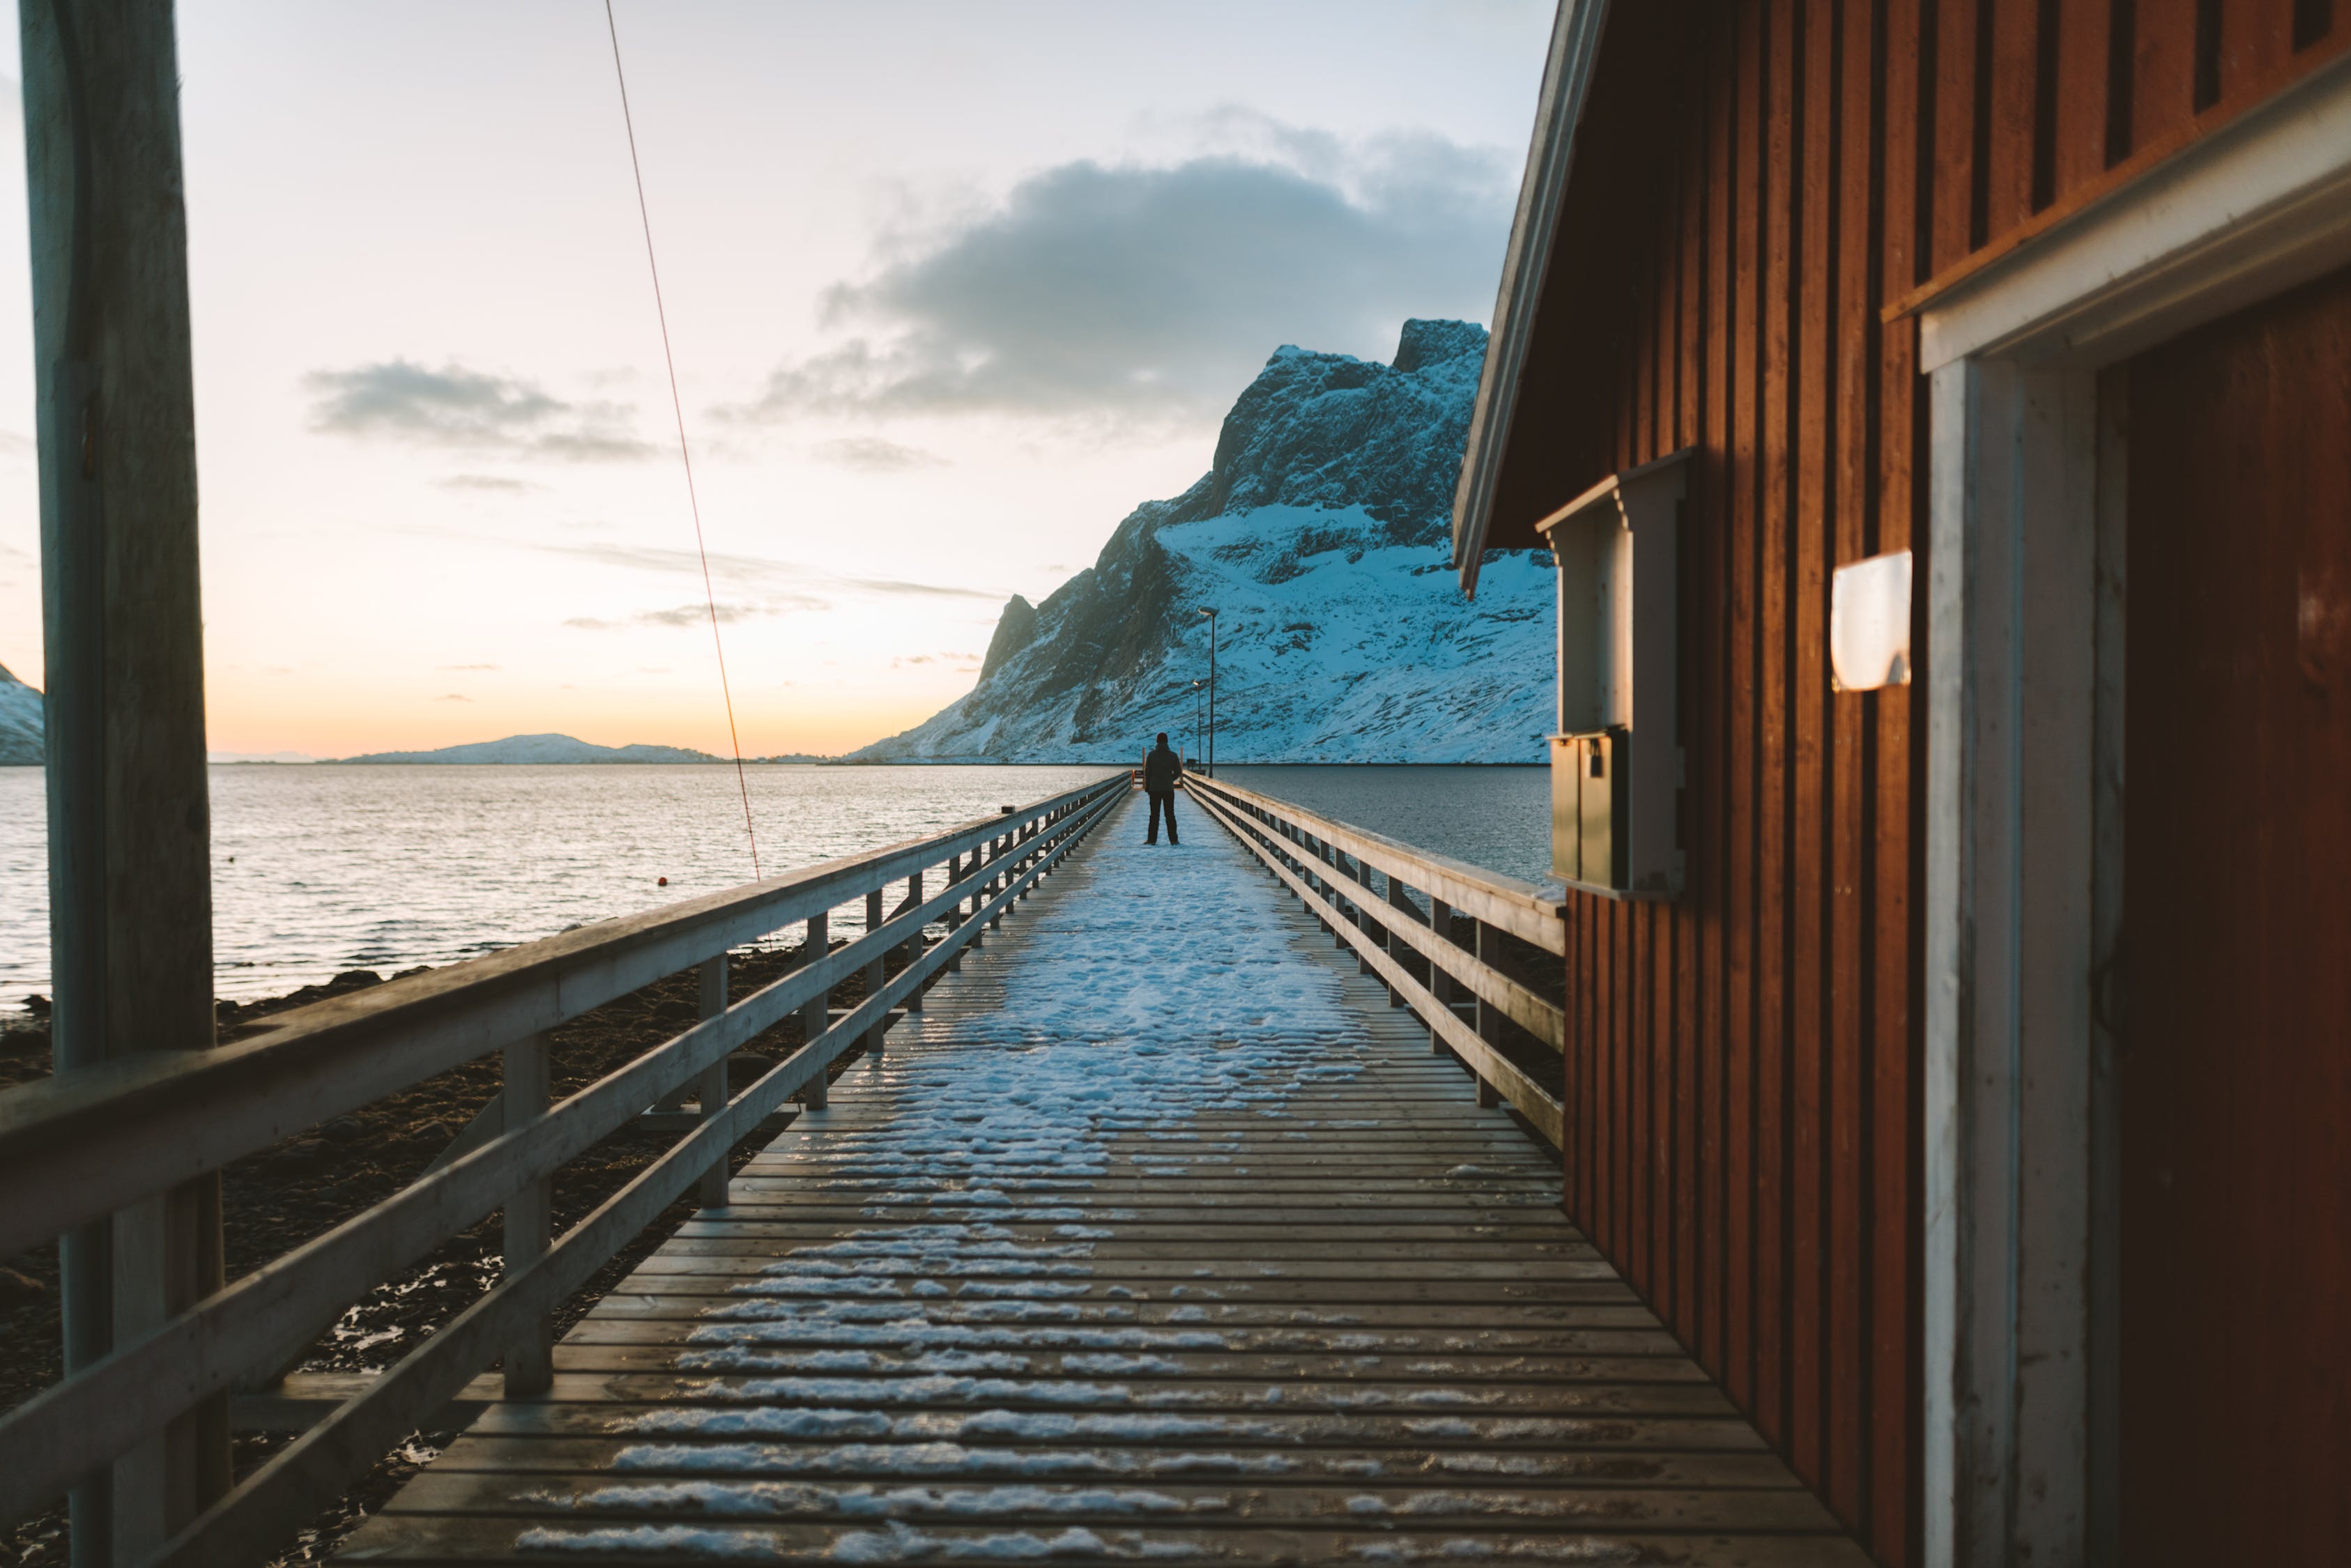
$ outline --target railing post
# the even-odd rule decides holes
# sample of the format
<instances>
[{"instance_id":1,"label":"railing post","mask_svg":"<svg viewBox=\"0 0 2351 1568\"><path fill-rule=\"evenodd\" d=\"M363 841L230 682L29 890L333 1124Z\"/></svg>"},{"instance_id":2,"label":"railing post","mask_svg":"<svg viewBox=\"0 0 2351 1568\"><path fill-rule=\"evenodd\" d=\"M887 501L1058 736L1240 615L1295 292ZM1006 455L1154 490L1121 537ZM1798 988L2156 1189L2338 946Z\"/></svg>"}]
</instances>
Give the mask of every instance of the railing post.
<instances>
[{"instance_id":1,"label":"railing post","mask_svg":"<svg viewBox=\"0 0 2351 1568\"><path fill-rule=\"evenodd\" d=\"M919 870L910 875L908 882L908 899L910 906L918 907L924 901L924 873ZM902 950L905 956L904 962L910 965L921 956L923 940L920 926L903 945ZM904 1007L910 1014L923 1011L923 994L921 986L915 986L905 998Z\"/></svg>"},{"instance_id":2,"label":"railing post","mask_svg":"<svg viewBox=\"0 0 2351 1568\"><path fill-rule=\"evenodd\" d=\"M504 1049L504 1129L511 1134L546 1116L549 1097L549 1036L540 1031ZM548 1251L552 1233L551 1176L519 1186L507 1200L501 1219L506 1276L511 1277ZM529 1397L548 1392L552 1379L550 1321L541 1317L505 1349L503 1359L505 1396L509 1398Z\"/></svg>"},{"instance_id":3,"label":"railing post","mask_svg":"<svg viewBox=\"0 0 2351 1568\"><path fill-rule=\"evenodd\" d=\"M877 945L864 970L865 991L869 999L880 994L884 983L883 956ZM869 936L884 923L883 910L884 894L878 887L866 895L866 930ZM886 1047L887 1014L869 1027L864 1046L870 1054L878 1057L884 1053Z\"/></svg>"},{"instance_id":4,"label":"railing post","mask_svg":"<svg viewBox=\"0 0 2351 1568\"><path fill-rule=\"evenodd\" d=\"M701 965L698 1017L707 1019L725 1012L728 1005L729 954L723 952ZM699 1083L700 1113L705 1122L723 1113L731 1096L727 1059L722 1058L702 1071ZM730 1203L729 1154L723 1152L699 1180L698 1202L705 1208L725 1207Z\"/></svg>"},{"instance_id":5,"label":"railing post","mask_svg":"<svg viewBox=\"0 0 2351 1568\"><path fill-rule=\"evenodd\" d=\"M973 884L967 905L967 922L976 925L967 946L974 949L981 946L985 926L979 924L981 910L987 897L988 880L982 875L982 867L987 863L992 846L984 841L971 852L967 875Z\"/></svg>"},{"instance_id":6,"label":"railing post","mask_svg":"<svg viewBox=\"0 0 2351 1568\"><path fill-rule=\"evenodd\" d=\"M804 938L802 966L810 965L821 960L829 951L829 912L821 912L808 918ZM801 1016L804 1044L813 1044L830 1027L830 990L820 992L804 1006ZM820 1069L805 1088L805 1104L810 1109L824 1109L829 1102L829 1076Z\"/></svg>"},{"instance_id":7,"label":"railing post","mask_svg":"<svg viewBox=\"0 0 2351 1568\"><path fill-rule=\"evenodd\" d=\"M1009 834L996 840L990 865L997 867L997 873L990 883L996 893L1000 893L1008 881L1008 873L999 865L1012 847L1013 840ZM990 928L1000 928L1003 911L999 908L990 919L988 925Z\"/></svg>"},{"instance_id":8,"label":"railing post","mask_svg":"<svg viewBox=\"0 0 2351 1568\"><path fill-rule=\"evenodd\" d=\"M1350 897L1349 917L1359 932L1377 941L1384 939L1366 913L1363 896ZM1336 862L1358 893L1368 893L1368 878L1361 862L1341 852ZM1369 960L1358 953L1359 975L1369 976L1375 973Z\"/></svg>"},{"instance_id":9,"label":"railing post","mask_svg":"<svg viewBox=\"0 0 2351 1568\"><path fill-rule=\"evenodd\" d=\"M1418 920L1418 911L1411 902L1405 885L1393 873L1386 876L1389 905L1399 912L1391 920ZM1402 963L1404 953L1409 950L1407 944L1395 935L1392 925L1384 946L1393 960ZM1390 1007L1402 1007L1405 1004L1402 992L1393 986L1389 986Z\"/></svg>"},{"instance_id":10,"label":"railing post","mask_svg":"<svg viewBox=\"0 0 2351 1568\"><path fill-rule=\"evenodd\" d=\"M1501 1013L1481 996L1476 1001L1476 1031L1479 1039L1491 1046L1499 1047ZM1499 946L1499 933L1482 919L1475 922L1476 957L1489 969L1496 967ZM1477 1077L1477 1103L1482 1108L1493 1108L1500 1104L1499 1093L1481 1075Z\"/></svg>"},{"instance_id":11,"label":"railing post","mask_svg":"<svg viewBox=\"0 0 2351 1568\"><path fill-rule=\"evenodd\" d=\"M1454 982L1449 972L1442 964L1432 959L1429 988L1439 1007L1449 1014L1455 999ZM1431 895L1431 927L1440 943L1451 945L1452 911L1450 904ZM1440 1055L1447 1053L1441 1036L1432 1019L1429 1019L1432 1052Z\"/></svg>"},{"instance_id":12,"label":"railing post","mask_svg":"<svg viewBox=\"0 0 2351 1568\"><path fill-rule=\"evenodd\" d=\"M977 849L970 853L969 865L962 853L952 854L945 867L946 885L956 888L967 881L977 862L978 853ZM967 894L956 898L947 912L948 925L959 929L967 923L976 908L976 901ZM949 957L942 968L948 972L961 972L962 950L960 946Z\"/></svg>"}]
</instances>

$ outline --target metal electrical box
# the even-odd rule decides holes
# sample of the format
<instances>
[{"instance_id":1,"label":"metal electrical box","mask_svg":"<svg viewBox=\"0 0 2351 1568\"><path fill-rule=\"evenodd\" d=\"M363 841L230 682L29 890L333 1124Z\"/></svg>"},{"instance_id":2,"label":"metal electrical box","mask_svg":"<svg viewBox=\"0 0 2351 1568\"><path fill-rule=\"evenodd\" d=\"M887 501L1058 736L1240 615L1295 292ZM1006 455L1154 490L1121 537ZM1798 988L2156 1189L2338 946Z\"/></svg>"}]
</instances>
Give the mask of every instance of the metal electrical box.
<instances>
[{"instance_id":1,"label":"metal electrical box","mask_svg":"<svg viewBox=\"0 0 2351 1568\"><path fill-rule=\"evenodd\" d=\"M1606 732L1595 735L1552 737L1552 743L1554 872L1568 882L1614 889L1625 886L1628 881L1625 852L1628 841L1614 831L1614 824L1625 816L1625 770L1618 766L1621 732Z\"/></svg>"},{"instance_id":2,"label":"metal electrical box","mask_svg":"<svg viewBox=\"0 0 2351 1568\"><path fill-rule=\"evenodd\" d=\"M1559 592L1558 732L1551 738L1554 872L1573 886L1618 896L1671 898L1681 893L1687 873L1678 801L1684 781L1677 706L1677 555L1687 452L1610 477L1537 524L1552 548Z\"/></svg>"}]
</instances>

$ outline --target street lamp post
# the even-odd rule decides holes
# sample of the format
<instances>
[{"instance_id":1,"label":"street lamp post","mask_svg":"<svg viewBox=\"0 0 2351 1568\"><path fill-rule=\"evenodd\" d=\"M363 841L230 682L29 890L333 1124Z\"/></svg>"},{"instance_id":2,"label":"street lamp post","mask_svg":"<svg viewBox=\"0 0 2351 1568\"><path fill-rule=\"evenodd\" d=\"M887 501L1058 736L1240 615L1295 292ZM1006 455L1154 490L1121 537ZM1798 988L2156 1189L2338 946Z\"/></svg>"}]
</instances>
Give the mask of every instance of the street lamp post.
<instances>
[{"instance_id":1,"label":"street lamp post","mask_svg":"<svg viewBox=\"0 0 2351 1568\"><path fill-rule=\"evenodd\" d=\"M1196 705L1195 742L1193 755L1196 764L1201 760L1200 749L1202 730L1200 709L1203 691L1207 683L1196 679L1191 682Z\"/></svg>"},{"instance_id":2,"label":"street lamp post","mask_svg":"<svg viewBox=\"0 0 2351 1568\"><path fill-rule=\"evenodd\" d=\"M1215 777L1214 752L1216 735L1216 676L1218 609L1212 607L1202 607L1198 612L1210 620L1210 673L1208 684L1207 725L1207 772L1210 777Z\"/></svg>"}]
</instances>

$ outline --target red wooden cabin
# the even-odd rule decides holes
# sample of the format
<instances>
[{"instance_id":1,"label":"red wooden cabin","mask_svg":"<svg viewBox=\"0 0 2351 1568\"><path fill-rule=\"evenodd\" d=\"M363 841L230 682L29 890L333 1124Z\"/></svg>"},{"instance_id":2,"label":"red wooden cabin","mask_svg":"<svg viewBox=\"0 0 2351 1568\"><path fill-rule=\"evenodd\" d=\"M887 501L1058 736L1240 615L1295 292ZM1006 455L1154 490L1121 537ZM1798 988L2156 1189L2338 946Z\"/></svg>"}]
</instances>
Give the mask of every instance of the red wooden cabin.
<instances>
[{"instance_id":1,"label":"red wooden cabin","mask_svg":"<svg viewBox=\"0 0 2351 1568\"><path fill-rule=\"evenodd\" d=\"M2288 0L1562 0L1457 508L1456 565L1473 591L1482 550L1553 544L1563 570L1557 850L1570 888L1566 1208L1876 1555L1891 1564L2351 1563L2351 3ZM1831 661L1837 617L1867 669Z\"/></svg>"}]
</instances>

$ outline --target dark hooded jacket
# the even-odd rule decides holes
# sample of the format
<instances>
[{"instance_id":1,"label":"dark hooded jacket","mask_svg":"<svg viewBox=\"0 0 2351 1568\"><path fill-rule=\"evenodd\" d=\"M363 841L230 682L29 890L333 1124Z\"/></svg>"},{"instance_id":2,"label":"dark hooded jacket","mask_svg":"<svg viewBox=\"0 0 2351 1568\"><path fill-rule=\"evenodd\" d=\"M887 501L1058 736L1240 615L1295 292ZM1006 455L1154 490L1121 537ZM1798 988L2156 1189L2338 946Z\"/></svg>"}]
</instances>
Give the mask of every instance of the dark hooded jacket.
<instances>
[{"instance_id":1,"label":"dark hooded jacket","mask_svg":"<svg viewBox=\"0 0 2351 1568\"><path fill-rule=\"evenodd\" d=\"M1147 754L1144 770L1144 789L1151 792L1167 792L1176 789L1180 776L1180 761L1176 754L1163 743Z\"/></svg>"}]
</instances>

